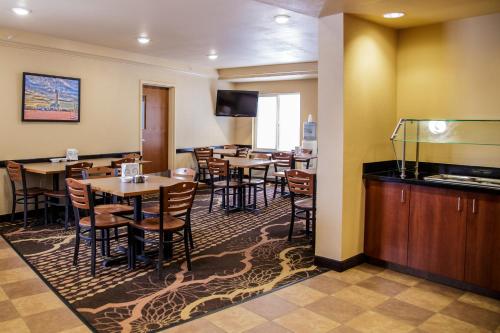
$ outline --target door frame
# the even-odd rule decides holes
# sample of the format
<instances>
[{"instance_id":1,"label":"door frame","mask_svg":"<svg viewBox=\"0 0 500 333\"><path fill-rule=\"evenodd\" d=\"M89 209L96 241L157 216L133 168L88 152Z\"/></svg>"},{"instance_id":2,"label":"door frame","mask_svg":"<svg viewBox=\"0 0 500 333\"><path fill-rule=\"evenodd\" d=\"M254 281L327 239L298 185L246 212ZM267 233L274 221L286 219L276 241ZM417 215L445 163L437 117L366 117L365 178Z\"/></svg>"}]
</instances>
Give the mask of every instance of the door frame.
<instances>
[{"instance_id":1,"label":"door frame","mask_svg":"<svg viewBox=\"0 0 500 333\"><path fill-rule=\"evenodd\" d=\"M176 87L174 84L163 82L144 80L140 80L139 93L140 93L138 113L139 121L139 144L141 156L143 152L142 149L142 119L141 110L142 106L143 86L150 86L166 88L168 89L169 98L168 113L168 138L167 142L168 146L168 169L174 169L176 164L175 133L175 97Z\"/></svg>"}]
</instances>

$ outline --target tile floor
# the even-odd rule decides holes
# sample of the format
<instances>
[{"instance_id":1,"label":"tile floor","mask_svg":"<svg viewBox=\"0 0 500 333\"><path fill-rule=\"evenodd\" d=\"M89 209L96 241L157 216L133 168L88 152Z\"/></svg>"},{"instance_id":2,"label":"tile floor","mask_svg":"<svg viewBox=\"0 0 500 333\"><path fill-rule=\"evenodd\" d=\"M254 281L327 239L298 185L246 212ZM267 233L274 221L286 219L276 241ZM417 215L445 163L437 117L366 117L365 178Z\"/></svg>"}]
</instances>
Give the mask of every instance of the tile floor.
<instances>
[{"instance_id":1,"label":"tile floor","mask_svg":"<svg viewBox=\"0 0 500 333\"><path fill-rule=\"evenodd\" d=\"M364 264L342 273L331 271L303 282L173 328L164 332L171 333L187 333L262 332L271 333L290 332L305 333L326 332L339 333L372 332L491 332L500 333L500 301L465 292L392 271ZM0 332L46 332L89 332L88 328L50 290L10 247L4 240L0 238Z\"/></svg>"}]
</instances>

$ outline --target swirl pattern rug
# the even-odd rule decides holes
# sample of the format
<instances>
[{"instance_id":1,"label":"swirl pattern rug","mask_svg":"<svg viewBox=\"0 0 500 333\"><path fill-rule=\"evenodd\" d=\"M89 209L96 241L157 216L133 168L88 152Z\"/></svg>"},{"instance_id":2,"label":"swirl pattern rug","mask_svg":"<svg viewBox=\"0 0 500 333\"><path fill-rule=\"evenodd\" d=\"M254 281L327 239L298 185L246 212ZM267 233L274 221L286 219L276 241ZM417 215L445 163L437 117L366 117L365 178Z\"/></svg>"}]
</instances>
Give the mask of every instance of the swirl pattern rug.
<instances>
[{"instance_id":1,"label":"swirl pattern rug","mask_svg":"<svg viewBox=\"0 0 500 333\"><path fill-rule=\"evenodd\" d=\"M197 195L192 213L192 229L195 247L192 251L192 272L187 271L182 242L174 247L174 257L164 265L164 276L160 281L153 266L139 263L135 270L128 270L126 264L105 268L100 265L102 258L98 257L96 278L90 276L90 249L81 243L78 268L72 265L72 259L75 235L74 228L66 231L59 225L35 226L24 229L21 222L0 224L0 233L45 280L80 316L96 332L150 332L166 328L207 314L321 273L320 269L313 265L313 254L309 239L304 235L304 223L296 223L293 241L287 242L290 214L290 200L279 197L269 200L269 207L264 208L263 202L259 201L260 211L255 213L241 212L225 215L220 206L220 202L216 202L212 213L208 213L209 194L201 190ZM112 242L112 249L116 249L116 242ZM111 255L121 255L117 251ZM268 198L272 198L270 190Z\"/></svg>"}]
</instances>

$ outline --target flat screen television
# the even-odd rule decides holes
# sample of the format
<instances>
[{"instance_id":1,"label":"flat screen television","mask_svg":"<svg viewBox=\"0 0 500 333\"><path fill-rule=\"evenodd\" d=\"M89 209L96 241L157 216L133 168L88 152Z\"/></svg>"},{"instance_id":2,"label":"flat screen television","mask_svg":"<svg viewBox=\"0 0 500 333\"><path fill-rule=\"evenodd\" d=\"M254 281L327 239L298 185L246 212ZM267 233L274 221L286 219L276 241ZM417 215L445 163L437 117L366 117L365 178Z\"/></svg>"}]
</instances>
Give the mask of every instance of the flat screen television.
<instances>
[{"instance_id":1,"label":"flat screen television","mask_svg":"<svg viewBox=\"0 0 500 333\"><path fill-rule=\"evenodd\" d=\"M227 90L217 90L216 116L248 117L256 117L257 113L258 99L259 91L249 91Z\"/></svg>"}]
</instances>

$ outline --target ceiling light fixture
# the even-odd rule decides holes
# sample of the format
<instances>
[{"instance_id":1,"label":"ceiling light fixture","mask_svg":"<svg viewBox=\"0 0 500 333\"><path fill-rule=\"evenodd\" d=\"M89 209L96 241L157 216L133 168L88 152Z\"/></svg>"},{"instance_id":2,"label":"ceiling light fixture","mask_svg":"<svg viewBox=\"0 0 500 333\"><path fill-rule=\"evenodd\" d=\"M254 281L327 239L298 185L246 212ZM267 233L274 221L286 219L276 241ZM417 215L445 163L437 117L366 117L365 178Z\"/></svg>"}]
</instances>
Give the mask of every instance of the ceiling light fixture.
<instances>
[{"instance_id":1,"label":"ceiling light fixture","mask_svg":"<svg viewBox=\"0 0 500 333\"><path fill-rule=\"evenodd\" d=\"M207 56L210 60L215 60L219 57L218 56L216 53L212 53Z\"/></svg>"},{"instance_id":2,"label":"ceiling light fixture","mask_svg":"<svg viewBox=\"0 0 500 333\"><path fill-rule=\"evenodd\" d=\"M19 16L25 16L31 13L32 12L28 9L20 7L15 7L11 9L12 12Z\"/></svg>"},{"instance_id":3,"label":"ceiling light fixture","mask_svg":"<svg viewBox=\"0 0 500 333\"><path fill-rule=\"evenodd\" d=\"M143 36L138 37L137 40L140 44L146 44L150 43L151 39L148 37L143 35Z\"/></svg>"},{"instance_id":4,"label":"ceiling light fixture","mask_svg":"<svg viewBox=\"0 0 500 333\"><path fill-rule=\"evenodd\" d=\"M289 22L290 18L290 16L286 15L277 15L274 17L274 21L279 24L285 24Z\"/></svg>"},{"instance_id":5,"label":"ceiling light fixture","mask_svg":"<svg viewBox=\"0 0 500 333\"><path fill-rule=\"evenodd\" d=\"M389 12L391 13L387 13L383 14L384 19L385 18L392 19L399 18L405 16L405 13L403 12Z\"/></svg>"}]
</instances>

